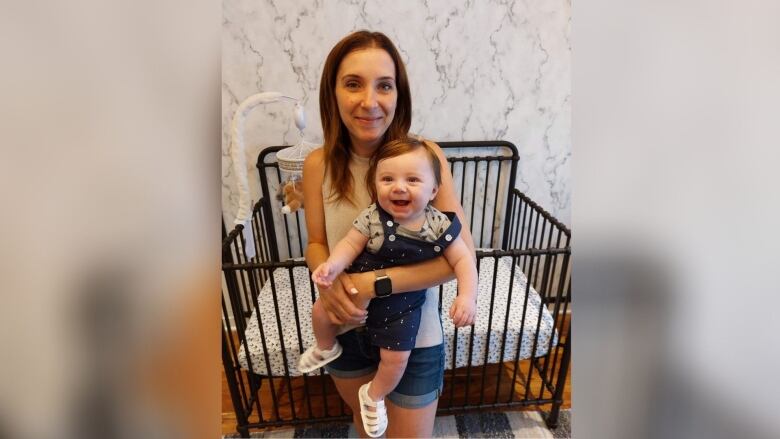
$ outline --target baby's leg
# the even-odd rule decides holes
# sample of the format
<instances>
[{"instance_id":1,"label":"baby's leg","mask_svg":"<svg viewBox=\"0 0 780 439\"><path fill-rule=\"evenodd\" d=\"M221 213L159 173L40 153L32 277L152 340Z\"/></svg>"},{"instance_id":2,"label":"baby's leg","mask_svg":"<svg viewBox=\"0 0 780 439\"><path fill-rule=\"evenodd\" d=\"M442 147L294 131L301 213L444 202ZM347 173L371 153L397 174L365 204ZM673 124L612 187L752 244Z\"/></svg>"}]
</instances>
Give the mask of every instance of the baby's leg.
<instances>
[{"instance_id":1,"label":"baby's leg","mask_svg":"<svg viewBox=\"0 0 780 439\"><path fill-rule=\"evenodd\" d=\"M331 323L326 311L318 299L314 304L312 310L312 319L314 334L316 339L317 345L320 350L330 350L334 345L336 341L337 331L337 326Z\"/></svg>"},{"instance_id":2,"label":"baby's leg","mask_svg":"<svg viewBox=\"0 0 780 439\"><path fill-rule=\"evenodd\" d=\"M376 373L368 389L368 395L374 401L380 401L397 386L405 371L409 357L411 351L396 351L380 348L380 362Z\"/></svg>"}]
</instances>

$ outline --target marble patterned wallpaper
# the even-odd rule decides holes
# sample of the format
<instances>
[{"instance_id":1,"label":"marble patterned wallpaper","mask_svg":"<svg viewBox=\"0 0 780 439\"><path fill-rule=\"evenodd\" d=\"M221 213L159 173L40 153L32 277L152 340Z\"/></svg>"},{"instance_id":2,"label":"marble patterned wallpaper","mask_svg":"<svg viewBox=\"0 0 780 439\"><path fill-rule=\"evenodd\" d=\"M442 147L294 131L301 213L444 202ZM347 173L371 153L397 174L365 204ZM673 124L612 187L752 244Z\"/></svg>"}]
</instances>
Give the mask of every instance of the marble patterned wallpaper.
<instances>
[{"instance_id":1,"label":"marble patterned wallpaper","mask_svg":"<svg viewBox=\"0 0 780 439\"><path fill-rule=\"evenodd\" d=\"M223 213L227 224L232 224L239 200L228 150L230 121L237 106L244 98L261 91L278 91L304 100L307 116L306 140L321 143L322 136L318 110L319 80L326 55L337 41L353 30L366 29L384 32L395 42L407 66L413 97L413 118L411 131L437 141L480 140L505 140L514 143L521 153L516 186L565 224L570 225L571 199L571 127L570 0L483 1L467 0L407 0L385 1L355 0L224 0L222 44L222 187ZM259 190L254 163L260 150L268 145L296 144L300 136L291 118L293 107L290 103L275 103L256 108L247 118L245 134L251 190L256 201Z\"/></svg>"}]
</instances>

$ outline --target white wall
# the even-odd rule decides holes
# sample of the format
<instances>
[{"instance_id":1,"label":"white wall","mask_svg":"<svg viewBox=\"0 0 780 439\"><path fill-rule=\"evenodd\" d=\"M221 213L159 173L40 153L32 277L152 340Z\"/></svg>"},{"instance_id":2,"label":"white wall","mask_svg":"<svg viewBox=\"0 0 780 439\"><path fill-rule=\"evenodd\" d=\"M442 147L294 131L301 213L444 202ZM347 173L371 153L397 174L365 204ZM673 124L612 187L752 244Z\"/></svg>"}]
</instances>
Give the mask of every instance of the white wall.
<instances>
[{"instance_id":1,"label":"white wall","mask_svg":"<svg viewBox=\"0 0 780 439\"><path fill-rule=\"evenodd\" d=\"M521 151L517 187L566 224L570 224L571 93L570 0L520 2L448 0L368 1L276 1L224 0L223 7L222 78L223 137L222 142L223 214L231 223L236 211L238 198L227 149L229 144L229 123L239 102L258 91L277 91L305 99L308 123L306 139L319 142L322 138L318 109L319 80L326 54L336 42L351 31L364 28L384 32L395 42L406 64L413 94L413 119L411 131L435 140L508 140ZM292 144L298 140L297 130L288 117L293 107L285 102L257 108L248 118L246 132L250 184L256 199L258 187L254 162L260 149L269 145Z\"/></svg>"}]
</instances>

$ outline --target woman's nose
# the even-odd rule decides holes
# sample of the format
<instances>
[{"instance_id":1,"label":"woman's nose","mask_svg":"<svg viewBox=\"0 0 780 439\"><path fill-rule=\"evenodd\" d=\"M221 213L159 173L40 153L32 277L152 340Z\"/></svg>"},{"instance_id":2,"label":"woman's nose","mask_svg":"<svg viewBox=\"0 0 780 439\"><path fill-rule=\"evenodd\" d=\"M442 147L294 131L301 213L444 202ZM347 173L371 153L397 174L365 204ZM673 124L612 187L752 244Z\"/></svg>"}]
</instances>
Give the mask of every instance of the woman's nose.
<instances>
[{"instance_id":1,"label":"woman's nose","mask_svg":"<svg viewBox=\"0 0 780 439\"><path fill-rule=\"evenodd\" d=\"M361 105L363 108L372 109L376 107L377 105L376 95L373 89L367 88L361 100Z\"/></svg>"}]
</instances>

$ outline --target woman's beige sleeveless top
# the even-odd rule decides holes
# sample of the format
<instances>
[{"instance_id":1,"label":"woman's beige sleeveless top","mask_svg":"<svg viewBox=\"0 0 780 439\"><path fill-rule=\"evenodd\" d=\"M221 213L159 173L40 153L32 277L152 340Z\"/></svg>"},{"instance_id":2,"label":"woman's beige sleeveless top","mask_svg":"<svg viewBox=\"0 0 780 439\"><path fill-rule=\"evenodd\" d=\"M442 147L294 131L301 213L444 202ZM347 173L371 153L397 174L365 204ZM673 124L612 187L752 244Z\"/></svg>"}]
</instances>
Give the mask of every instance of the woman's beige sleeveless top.
<instances>
[{"instance_id":1,"label":"woman's beige sleeveless top","mask_svg":"<svg viewBox=\"0 0 780 439\"><path fill-rule=\"evenodd\" d=\"M349 166L350 171L353 177L353 193L356 205L343 200L338 202L330 200L330 178L325 174L322 192L323 198L326 233L330 250L337 242L344 237L352 226L353 221L361 211L371 204L370 196L365 185L365 178L369 165L369 159L352 154ZM415 347L429 347L443 343L442 331L438 308L438 286L427 290L425 302L422 307L422 316ZM353 326L344 326L340 332L345 332Z\"/></svg>"}]
</instances>

